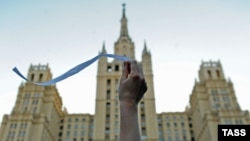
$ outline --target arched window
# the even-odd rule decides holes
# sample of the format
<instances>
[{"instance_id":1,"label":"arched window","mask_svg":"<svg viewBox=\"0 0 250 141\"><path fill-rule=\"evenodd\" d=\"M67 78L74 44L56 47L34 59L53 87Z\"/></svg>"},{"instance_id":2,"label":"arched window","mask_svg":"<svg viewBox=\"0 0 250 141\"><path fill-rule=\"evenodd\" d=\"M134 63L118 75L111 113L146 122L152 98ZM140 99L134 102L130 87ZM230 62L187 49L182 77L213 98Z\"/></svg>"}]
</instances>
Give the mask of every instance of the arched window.
<instances>
[{"instance_id":1,"label":"arched window","mask_svg":"<svg viewBox=\"0 0 250 141\"><path fill-rule=\"evenodd\" d=\"M208 73L208 77L211 78L212 77L211 72L209 69L207 72Z\"/></svg>"}]
</instances>

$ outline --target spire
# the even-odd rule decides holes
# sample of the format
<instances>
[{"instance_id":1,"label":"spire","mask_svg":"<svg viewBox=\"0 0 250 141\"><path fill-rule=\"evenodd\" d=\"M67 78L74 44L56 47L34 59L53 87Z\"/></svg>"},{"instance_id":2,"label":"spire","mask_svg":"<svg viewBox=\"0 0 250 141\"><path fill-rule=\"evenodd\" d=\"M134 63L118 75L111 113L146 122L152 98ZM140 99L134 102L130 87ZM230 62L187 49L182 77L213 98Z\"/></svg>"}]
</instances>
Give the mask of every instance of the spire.
<instances>
[{"instance_id":1,"label":"spire","mask_svg":"<svg viewBox=\"0 0 250 141\"><path fill-rule=\"evenodd\" d=\"M102 53L106 53L105 42L104 40L103 42Z\"/></svg>"},{"instance_id":2,"label":"spire","mask_svg":"<svg viewBox=\"0 0 250 141\"><path fill-rule=\"evenodd\" d=\"M128 32L127 23L127 19L125 13L125 8L126 4L121 5L123 6L123 12L121 22L121 30L120 37L129 37Z\"/></svg>"},{"instance_id":3,"label":"spire","mask_svg":"<svg viewBox=\"0 0 250 141\"><path fill-rule=\"evenodd\" d=\"M125 10L126 4L124 3L122 4L123 8L123 13L122 18L126 18L125 12L126 8Z\"/></svg>"},{"instance_id":4,"label":"spire","mask_svg":"<svg viewBox=\"0 0 250 141\"><path fill-rule=\"evenodd\" d=\"M143 53L147 53L147 47L145 39L144 41L144 46Z\"/></svg>"},{"instance_id":5,"label":"spire","mask_svg":"<svg viewBox=\"0 0 250 141\"><path fill-rule=\"evenodd\" d=\"M149 50L147 48L146 40L144 40L144 44L143 53L142 51L143 55L151 55Z\"/></svg>"}]
</instances>

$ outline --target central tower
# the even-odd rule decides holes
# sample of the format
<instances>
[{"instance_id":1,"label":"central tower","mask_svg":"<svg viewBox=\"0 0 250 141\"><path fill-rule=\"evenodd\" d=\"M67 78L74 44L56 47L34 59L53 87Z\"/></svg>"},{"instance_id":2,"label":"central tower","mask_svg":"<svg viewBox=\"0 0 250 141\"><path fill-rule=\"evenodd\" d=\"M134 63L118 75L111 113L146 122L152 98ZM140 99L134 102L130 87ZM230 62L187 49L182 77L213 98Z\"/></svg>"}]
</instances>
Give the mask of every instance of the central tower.
<instances>
[{"instance_id":1,"label":"central tower","mask_svg":"<svg viewBox=\"0 0 250 141\"><path fill-rule=\"evenodd\" d=\"M135 53L134 48L135 50L134 44L129 36L127 24L127 20L128 21L126 17L125 10L125 4L123 4L123 10L121 22L121 28L120 35L118 39L115 43L115 52L113 53L120 55L126 56L132 59L135 59Z\"/></svg>"},{"instance_id":2,"label":"central tower","mask_svg":"<svg viewBox=\"0 0 250 141\"><path fill-rule=\"evenodd\" d=\"M93 141L115 141L119 139L119 133L120 125L119 127L120 119L120 114L118 94L118 88L119 80L121 75L122 67L122 61L113 60L110 62L108 62L107 58L99 58L98 65L97 79L96 96L96 102L94 122L94 132ZM157 117L156 118L155 101L154 93L153 76L151 60L151 54L148 50L145 41L144 48L142 52L142 61L137 63L142 66L147 83L148 89L146 93L143 98L138 105L138 117L140 126L141 134L141 139L147 141L154 141L158 140ZM122 13L120 35L118 39L114 44L114 53L119 55L126 56L132 59L136 60L135 55L135 48L134 44L129 35L128 30L127 22L125 4L123 4L123 9ZM102 51L99 53L106 53L105 43L103 43Z\"/></svg>"}]
</instances>

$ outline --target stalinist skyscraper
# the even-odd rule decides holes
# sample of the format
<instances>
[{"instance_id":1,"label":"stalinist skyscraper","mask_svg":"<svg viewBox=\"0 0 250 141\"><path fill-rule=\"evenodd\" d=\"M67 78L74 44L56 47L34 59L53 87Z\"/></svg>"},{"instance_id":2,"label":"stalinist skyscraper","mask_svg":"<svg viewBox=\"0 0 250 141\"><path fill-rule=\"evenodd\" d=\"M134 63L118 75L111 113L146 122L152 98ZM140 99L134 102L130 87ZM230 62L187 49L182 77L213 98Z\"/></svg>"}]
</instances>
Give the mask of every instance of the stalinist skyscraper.
<instances>
[{"instance_id":1,"label":"stalinist skyscraper","mask_svg":"<svg viewBox=\"0 0 250 141\"><path fill-rule=\"evenodd\" d=\"M62 108L63 101L55 85L47 86L41 86L27 82L23 83L19 86L16 100L14 107L9 115L4 115L1 125L0 132L0 141L119 141L119 124L120 116L118 94L118 86L122 68L122 62L116 60L108 61L108 59L103 57L98 60L95 114L73 114ZM221 63L217 61L202 62L198 72L199 80L196 80L190 96L189 103L185 111L156 113L154 87L151 54L147 47L146 42L144 42L144 47L141 54L141 62L137 62L142 66L147 83L148 89L142 100L138 103L138 113L141 136L141 140L146 141L217 141L217 124L250 124L249 112L241 109L237 100L231 80L226 79ZM126 16L125 5L123 5L120 33L118 39L114 44L114 54L125 56L136 60L134 43L129 35L128 25L128 21ZM29 80L36 82L44 82L52 79L52 74L48 65L30 65L29 71L27 76ZM106 48L104 43L100 53L106 53ZM181 81L181 77L179 79L175 81Z\"/></svg>"},{"instance_id":2,"label":"stalinist skyscraper","mask_svg":"<svg viewBox=\"0 0 250 141\"><path fill-rule=\"evenodd\" d=\"M113 60L112 62L108 62L107 58L101 58L98 63L97 81L96 98L96 107L94 125L96 127L94 131L94 140L99 141L107 140L112 139L110 140L118 139L119 129L119 113L118 94L117 87L120 79L122 63L119 61ZM154 90L152 66L151 61L151 53L147 50L146 43L142 52L142 61L138 63L141 65L144 71L145 78L147 82L148 86L148 90L143 99L140 103L138 109L138 113L140 121L142 138L146 138L151 141L155 141L158 137L157 126L157 119L156 114ZM127 19L125 13L125 5L123 5L123 11L121 20L121 24L120 35L118 39L114 45L114 53L119 55L126 56L130 58L135 59L135 47L133 42L129 35L128 28ZM106 53L105 45L104 43L103 48L101 53Z\"/></svg>"}]
</instances>

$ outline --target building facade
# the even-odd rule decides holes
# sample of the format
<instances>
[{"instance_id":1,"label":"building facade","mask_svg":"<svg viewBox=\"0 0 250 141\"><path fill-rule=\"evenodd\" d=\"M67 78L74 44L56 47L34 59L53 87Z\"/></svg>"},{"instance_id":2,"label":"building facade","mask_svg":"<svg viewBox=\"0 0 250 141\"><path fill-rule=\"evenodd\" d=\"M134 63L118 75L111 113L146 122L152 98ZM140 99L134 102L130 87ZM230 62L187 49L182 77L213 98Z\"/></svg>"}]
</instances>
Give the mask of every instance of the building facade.
<instances>
[{"instance_id":1,"label":"building facade","mask_svg":"<svg viewBox=\"0 0 250 141\"><path fill-rule=\"evenodd\" d=\"M120 116L118 96L118 85L121 73L122 63L116 60L108 61L105 57L98 59L95 114L69 114L67 110L62 108L62 99L59 94L55 85L47 86L39 86L28 82L22 83L19 87L16 101L14 107L9 115L4 115L1 125L0 132L0 141L93 141L117 141L119 138L119 124ZM217 124L250 124L249 111L243 111L238 104L236 95L234 91L233 84L230 80L225 79L224 73L220 62L202 62L199 72L199 79L195 83L190 97L189 104L184 112L172 112L156 113L153 76L151 54L147 47L145 42L141 57L142 61L137 63L142 66L148 87L147 91L143 98L138 105L138 113L141 136L141 139L145 141L217 141ZM114 53L135 59L135 47L133 42L129 35L126 15L124 5L122 14L121 23L120 35L114 46ZM28 74L28 79L37 82L43 82L52 79L52 74L48 65L31 65ZM105 42L100 53L106 53Z\"/></svg>"}]
</instances>

